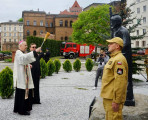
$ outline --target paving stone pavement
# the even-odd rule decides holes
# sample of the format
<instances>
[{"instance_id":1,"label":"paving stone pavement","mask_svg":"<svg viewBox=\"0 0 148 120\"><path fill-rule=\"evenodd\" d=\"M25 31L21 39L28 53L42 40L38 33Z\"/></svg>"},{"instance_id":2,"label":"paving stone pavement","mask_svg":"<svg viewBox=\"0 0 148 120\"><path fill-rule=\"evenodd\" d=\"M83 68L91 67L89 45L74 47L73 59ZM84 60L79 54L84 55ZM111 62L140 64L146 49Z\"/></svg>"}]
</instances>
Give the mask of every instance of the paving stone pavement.
<instances>
[{"instance_id":1,"label":"paving stone pavement","mask_svg":"<svg viewBox=\"0 0 148 120\"><path fill-rule=\"evenodd\" d=\"M101 86L101 81L99 78L98 86L97 90L92 90L95 80L95 69L92 70L94 71L89 72L85 70L84 71L84 66L83 69L79 72L75 72L74 69L71 73L67 73L61 69L59 73L60 74L53 74L53 76L48 76L44 79L40 79L40 87L41 105L33 105L33 109L30 116L21 116L15 113L13 113L14 97L14 96L10 99L1 99L0 97L0 120L88 120L89 106L91 102L94 97L95 96L99 97ZM139 84L138 83L134 83L134 84L133 90L136 95L136 93L146 95L148 96L148 83L144 82ZM13 68L13 63L1 63L0 61L0 70L6 66L11 66L9 67ZM141 79L145 81L143 77L140 75L134 75L134 77ZM81 61L84 62L86 61Z\"/></svg>"}]
</instances>

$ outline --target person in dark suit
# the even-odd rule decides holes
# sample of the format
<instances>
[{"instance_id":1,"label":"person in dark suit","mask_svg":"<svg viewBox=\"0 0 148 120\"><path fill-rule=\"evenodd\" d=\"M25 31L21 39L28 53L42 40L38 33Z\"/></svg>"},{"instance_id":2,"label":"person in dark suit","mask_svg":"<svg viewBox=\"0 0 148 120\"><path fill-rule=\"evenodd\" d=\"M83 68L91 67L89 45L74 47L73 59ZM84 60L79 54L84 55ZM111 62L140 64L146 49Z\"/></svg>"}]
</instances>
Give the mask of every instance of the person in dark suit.
<instances>
[{"instance_id":1,"label":"person in dark suit","mask_svg":"<svg viewBox=\"0 0 148 120\"><path fill-rule=\"evenodd\" d=\"M46 64L49 60L50 56L49 48L46 48L45 59Z\"/></svg>"},{"instance_id":2,"label":"person in dark suit","mask_svg":"<svg viewBox=\"0 0 148 120\"><path fill-rule=\"evenodd\" d=\"M41 48L39 55L39 59L43 58L44 60L44 53Z\"/></svg>"},{"instance_id":3,"label":"person in dark suit","mask_svg":"<svg viewBox=\"0 0 148 120\"><path fill-rule=\"evenodd\" d=\"M33 104L41 104L40 101L40 100L39 85L41 73L40 66L40 60L39 55L36 59L36 61L31 63L32 67L31 70L34 86L34 91L33 102L32 100ZM30 46L30 51L32 51L36 50L36 44L35 43L31 43Z\"/></svg>"}]
</instances>

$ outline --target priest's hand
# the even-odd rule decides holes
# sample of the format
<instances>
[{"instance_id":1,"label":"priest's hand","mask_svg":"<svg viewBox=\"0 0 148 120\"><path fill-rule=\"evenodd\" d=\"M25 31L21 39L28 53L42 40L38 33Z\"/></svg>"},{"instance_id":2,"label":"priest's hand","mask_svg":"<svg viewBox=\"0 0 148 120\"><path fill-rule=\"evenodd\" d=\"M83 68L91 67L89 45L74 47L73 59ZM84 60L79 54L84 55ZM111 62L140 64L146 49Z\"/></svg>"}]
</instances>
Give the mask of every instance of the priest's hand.
<instances>
[{"instance_id":1,"label":"priest's hand","mask_svg":"<svg viewBox=\"0 0 148 120\"><path fill-rule=\"evenodd\" d=\"M39 47L34 51L39 52L41 51L41 47Z\"/></svg>"}]
</instances>

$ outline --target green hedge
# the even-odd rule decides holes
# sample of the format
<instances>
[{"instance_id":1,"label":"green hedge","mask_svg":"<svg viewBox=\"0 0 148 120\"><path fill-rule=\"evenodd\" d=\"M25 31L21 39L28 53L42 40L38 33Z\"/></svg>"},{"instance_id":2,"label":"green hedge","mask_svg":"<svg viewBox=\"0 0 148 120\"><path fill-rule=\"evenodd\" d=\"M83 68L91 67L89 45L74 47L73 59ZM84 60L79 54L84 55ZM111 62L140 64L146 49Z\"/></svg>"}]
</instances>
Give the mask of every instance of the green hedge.
<instances>
[{"instance_id":1,"label":"green hedge","mask_svg":"<svg viewBox=\"0 0 148 120\"><path fill-rule=\"evenodd\" d=\"M47 70L47 66L45 61L42 57L40 60L40 64L41 74L41 78L45 78L46 76Z\"/></svg>"},{"instance_id":2,"label":"green hedge","mask_svg":"<svg viewBox=\"0 0 148 120\"><path fill-rule=\"evenodd\" d=\"M10 51L0 51L0 53L11 55L13 53Z\"/></svg>"},{"instance_id":3,"label":"green hedge","mask_svg":"<svg viewBox=\"0 0 148 120\"><path fill-rule=\"evenodd\" d=\"M61 63L59 59L55 59L54 61L55 67L55 71L58 75L58 73L61 67Z\"/></svg>"},{"instance_id":4,"label":"green hedge","mask_svg":"<svg viewBox=\"0 0 148 120\"><path fill-rule=\"evenodd\" d=\"M13 95L14 91L13 84L13 71L8 67L7 67L1 71L0 74L0 96L4 99L5 98L9 98Z\"/></svg>"},{"instance_id":5,"label":"green hedge","mask_svg":"<svg viewBox=\"0 0 148 120\"><path fill-rule=\"evenodd\" d=\"M63 63L63 69L67 72L71 72L72 70L72 64L71 63L68 59L64 61L66 62Z\"/></svg>"},{"instance_id":6,"label":"green hedge","mask_svg":"<svg viewBox=\"0 0 148 120\"><path fill-rule=\"evenodd\" d=\"M85 65L85 66L88 72L89 71L90 72L93 68L93 63L92 59L88 58L87 59Z\"/></svg>"},{"instance_id":7,"label":"green hedge","mask_svg":"<svg viewBox=\"0 0 148 120\"><path fill-rule=\"evenodd\" d=\"M48 47L51 54L50 58L51 57L60 56L60 50L61 42L63 41L59 41L48 39L47 39L43 45L42 48L44 53L46 51L46 47L47 49ZM29 52L29 47L31 43L34 43L38 46L36 47L40 47L44 39L45 38L33 37L35 36L31 36L27 37L27 39L28 50Z\"/></svg>"},{"instance_id":8,"label":"green hedge","mask_svg":"<svg viewBox=\"0 0 148 120\"><path fill-rule=\"evenodd\" d=\"M55 68L56 68L54 63L51 58L47 63L47 75L49 76L53 76L51 75L55 72Z\"/></svg>"},{"instance_id":9,"label":"green hedge","mask_svg":"<svg viewBox=\"0 0 148 120\"><path fill-rule=\"evenodd\" d=\"M80 71L81 67L81 63L80 59L77 58L73 64L73 68L76 72Z\"/></svg>"}]
</instances>

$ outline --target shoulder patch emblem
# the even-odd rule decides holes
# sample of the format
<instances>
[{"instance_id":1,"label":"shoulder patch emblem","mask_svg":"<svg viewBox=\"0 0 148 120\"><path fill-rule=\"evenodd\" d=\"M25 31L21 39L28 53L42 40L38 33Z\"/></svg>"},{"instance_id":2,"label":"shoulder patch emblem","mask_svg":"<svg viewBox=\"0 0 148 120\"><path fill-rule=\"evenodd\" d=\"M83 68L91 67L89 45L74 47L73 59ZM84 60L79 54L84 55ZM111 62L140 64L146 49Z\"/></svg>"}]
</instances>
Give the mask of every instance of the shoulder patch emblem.
<instances>
[{"instance_id":1,"label":"shoulder patch emblem","mask_svg":"<svg viewBox=\"0 0 148 120\"><path fill-rule=\"evenodd\" d=\"M122 62L117 62L118 65L122 65Z\"/></svg>"},{"instance_id":2,"label":"shoulder patch emblem","mask_svg":"<svg viewBox=\"0 0 148 120\"><path fill-rule=\"evenodd\" d=\"M123 69L122 68L118 68L117 70L117 74L122 75L123 73Z\"/></svg>"},{"instance_id":3,"label":"shoulder patch emblem","mask_svg":"<svg viewBox=\"0 0 148 120\"><path fill-rule=\"evenodd\" d=\"M110 61L109 60L108 65L111 65L112 63L112 61Z\"/></svg>"}]
</instances>

